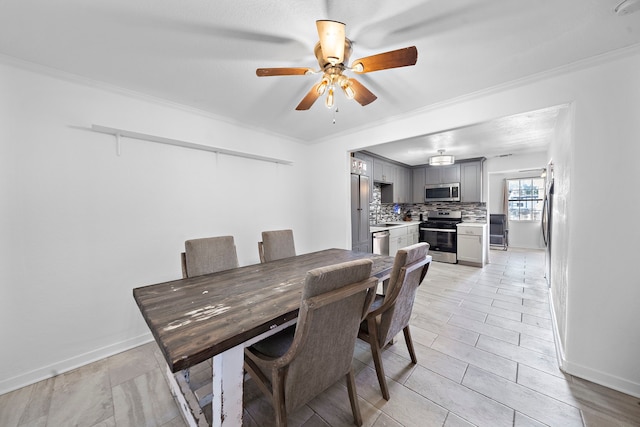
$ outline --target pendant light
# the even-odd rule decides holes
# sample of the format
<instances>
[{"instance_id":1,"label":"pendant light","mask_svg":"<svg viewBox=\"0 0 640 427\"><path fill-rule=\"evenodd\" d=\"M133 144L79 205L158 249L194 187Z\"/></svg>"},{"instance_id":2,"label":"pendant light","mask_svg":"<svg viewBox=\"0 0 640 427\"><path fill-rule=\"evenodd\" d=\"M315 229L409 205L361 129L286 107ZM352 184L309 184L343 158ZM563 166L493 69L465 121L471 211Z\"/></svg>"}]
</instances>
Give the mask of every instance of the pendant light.
<instances>
[{"instance_id":1,"label":"pendant light","mask_svg":"<svg viewBox=\"0 0 640 427\"><path fill-rule=\"evenodd\" d=\"M438 150L438 154L437 156L433 156L429 158L429 165L432 166L439 166L450 165L454 164L455 159L454 156L450 155L444 155L445 150L441 149L443 150Z\"/></svg>"}]
</instances>

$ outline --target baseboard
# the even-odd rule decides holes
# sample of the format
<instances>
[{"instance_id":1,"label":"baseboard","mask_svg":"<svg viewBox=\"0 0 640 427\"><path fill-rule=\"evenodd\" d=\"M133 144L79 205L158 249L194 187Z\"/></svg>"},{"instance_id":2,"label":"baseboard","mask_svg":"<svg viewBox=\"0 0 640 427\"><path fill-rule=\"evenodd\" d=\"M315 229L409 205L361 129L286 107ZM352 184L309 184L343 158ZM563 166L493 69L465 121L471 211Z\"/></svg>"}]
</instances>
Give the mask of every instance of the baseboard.
<instances>
[{"instance_id":1,"label":"baseboard","mask_svg":"<svg viewBox=\"0 0 640 427\"><path fill-rule=\"evenodd\" d=\"M564 372L573 376L581 378L606 387L635 397L640 399L640 384L632 382L626 379L615 376L605 372L603 372L568 361L565 360L564 365L565 367Z\"/></svg>"},{"instance_id":2,"label":"baseboard","mask_svg":"<svg viewBox=\"0 0 640 427\"><path fill-rule=\"evenodd\" d=\"M549 288L548 298L549 300L553 333L555 342L556 352L557 359L559 367L561 371L565 372L566 359L564 352L563 342L560 338L560 332L559 334L558 324L556 316L556 312L554 307L553 300L552 288Z\"/></svg>"},{"instance_id":3,"label":"baseboard","mask_svg":"<svg viewBox=\"0 0 640 427\"><path fill-rule=\"evenodd\" d=\"M7 393L66 372L130 349L149 342L154 339L150 332L142 335L135 337L97 349L91 351L68 359L59 361L50 365L46 366L0 381L0 395Z\"/></svg>"},{"instance_id":4,"label":"baseboard","mask_svg":"<svg viewBox=\"0 0 640 427\"><path fill-rule=\"evenodd\" d=\"M549 295L549 300L552 320L553 332L556 345L556 351L560 370L567 374L586 380L635 397L640 398L640 384L600 371L572 362L566 359L564 349L560 338L551 289Z\"/></svg>"}]
</instances>

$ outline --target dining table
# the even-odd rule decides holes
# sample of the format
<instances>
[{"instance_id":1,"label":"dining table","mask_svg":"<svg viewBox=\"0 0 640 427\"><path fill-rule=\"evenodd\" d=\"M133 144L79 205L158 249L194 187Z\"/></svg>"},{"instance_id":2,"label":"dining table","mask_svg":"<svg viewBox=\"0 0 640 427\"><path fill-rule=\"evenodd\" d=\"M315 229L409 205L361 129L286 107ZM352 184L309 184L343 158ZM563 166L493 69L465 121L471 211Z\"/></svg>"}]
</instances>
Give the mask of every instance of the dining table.
<instances>
[{"instance_id":1,"label":"dining table","mask_svg":"<svg viewBox=\"0 0 640 427\"><path fill-rule=\"evenodd\" d=\"M333 248L300 255L270 262L245 266L210 274L134 288L133 296L145 320L167 363L166 371L170 386L186 421L191 426L242 426L244 368L244 348L296 323L306 273L315 268L361 259L372 259L372 274L382 282L390 276L394 261L393 257ZM188 373L190 368L212 358L211 409L210 421L198 406L198 400L188 393Z\"/></svg>"}]
</instances>

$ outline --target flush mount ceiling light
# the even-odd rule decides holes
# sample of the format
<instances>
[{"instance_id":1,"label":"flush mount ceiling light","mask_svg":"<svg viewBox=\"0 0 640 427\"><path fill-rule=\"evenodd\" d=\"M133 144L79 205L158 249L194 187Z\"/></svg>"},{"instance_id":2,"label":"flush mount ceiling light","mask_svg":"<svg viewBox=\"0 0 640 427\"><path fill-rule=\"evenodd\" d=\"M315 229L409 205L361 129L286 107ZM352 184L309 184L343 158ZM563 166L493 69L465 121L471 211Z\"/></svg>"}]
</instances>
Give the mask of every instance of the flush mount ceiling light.
<instances>
[{"instance_id":1,"label":"flush mount ceiling light","mask_svg":"<svg viewBox=\"0 0 640 427\"><path fill-rule=\"evenodd\" d=\"M455 159L454 156L450 155L444 155L445 150L438 150L439 155L430 157L429 160L429 165L432 166L439 166L450 165L454 164Z\"/></svg>"},{"instance_id":2,"label":"flush mount ceiling light","mask_svg":"<svg viewBox=\"0 0 640 427\"><path fill-rule=\"evenodd\" d=\"M314 49L314 53L318 61L319 70L303 67L273 68L259 68L255 71L258 77L272 76L307 75L322 74L322 79L312 87L296 108L296 110L308 110L320 96L326 95L325 105L329 108L333 108L335 103L335 91L341 89L347 99L352 99L364 106L376 100L377 96L370 91L356 79L348 77L344 72L351 72L361 74L388 69L415 65L417 61L417 50L415 46L382 53L356 60L349 66L347 65L352 51L352 41L345 36L345 23L329 20L317 20L316 24L319 40Z\"/></svg>"}]
</instances>

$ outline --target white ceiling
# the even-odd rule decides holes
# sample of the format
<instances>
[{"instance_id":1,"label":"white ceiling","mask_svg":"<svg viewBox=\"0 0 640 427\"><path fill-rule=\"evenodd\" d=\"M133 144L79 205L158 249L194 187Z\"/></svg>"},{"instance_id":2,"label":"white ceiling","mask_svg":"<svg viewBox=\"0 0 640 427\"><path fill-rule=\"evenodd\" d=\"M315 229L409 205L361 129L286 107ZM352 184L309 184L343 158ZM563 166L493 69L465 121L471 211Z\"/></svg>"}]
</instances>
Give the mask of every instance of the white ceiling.
<instances>
[{"instance_id":1,"label":"white ceiling","mask_svg":"<svg viewBox=\"0 0 640 427\"><path fill-rule=\"evenodd\" d=\"M502 118L427 135L421 135L406 139L369 147L367 151L386 157L411 166L426 164L431 156L438 154L438 150L444 150L444 154L455 156L456 160L478 157L484 157L488 158L518 154L520 155L545 151L554 136L554 131L559 114L569 107L561 105Z\"/></svg>"},{"instance_id":2,"label":"white ceiling","mask_svg":"<svg viewBox=\"0 0 640 427\"><path fill-rule=\"evenodd\" d=\"M358 129L447 100L615 50L640 43L640 12L619 16L613 10L623 0L408 0L399 1L363 0L288 1L276 0L54 0L0 0L0 54L132 91L190 106L241 124L311 143ZM318 67L312 51L317 40L316 19L332 19L346 23L347 36L354 42L352 59L413 45L417 46L419 54L416 66L387 70L357 76L379 99L365 107L338 95L338 114L326 108L321 99L308 111L293 110L319 76L255 77L256 67ZM420 135L393 145L381 145L370 150L408 164L418 164L440 147L460 157L519 152L546 144L555 120L554 110L543 110L540 115L533 113L436 135ZM472 142L474 149L461 149Z\"/></svg>"}]
</instances>

